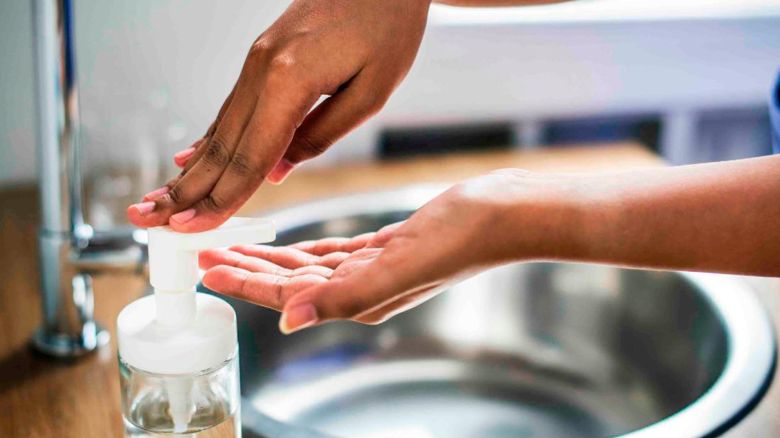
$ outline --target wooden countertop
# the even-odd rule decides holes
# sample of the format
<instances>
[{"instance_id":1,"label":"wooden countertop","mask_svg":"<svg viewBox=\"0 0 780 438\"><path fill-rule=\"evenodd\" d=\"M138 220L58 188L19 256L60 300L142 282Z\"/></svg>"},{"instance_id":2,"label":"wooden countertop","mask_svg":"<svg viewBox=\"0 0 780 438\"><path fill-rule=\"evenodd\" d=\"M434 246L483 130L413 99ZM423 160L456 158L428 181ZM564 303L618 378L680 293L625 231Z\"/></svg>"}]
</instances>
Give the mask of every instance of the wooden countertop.
<instances>
[{"instance_id":1,"label":"wooden countertop","mask_svg":"<svg viewBox=\"0 0 780 438\"><path fill-rule=\"evenodd\" d=\"M36 191L32 188L0 191L0 334L0 437L68 437L81 438L122 436L118 375L114 339L110 347L77 361L63 362L39 356L28 349L28 342L40 319L40 299L38 285L36 230L38 219ZM420 182L451 182L501 167L520 167L537 171L599 171L664 165L656 156L635 144L566 147L528 151L483 153L370 164L353 165L298 171L282 186L263 186L241 211L246 214L279 207L283 205L342 193L394 187ZM114 321L120 309L143 292L146 286L143 279L122 275L95 277L96 318L113 331ZM780 386L774 385L756 409L727 435L735 437L748 435L758 437L780 435ZM774 314L780 316L780 285L778 280L753 279L761 290L760 296Z\"/></svg>"}]
</instances>

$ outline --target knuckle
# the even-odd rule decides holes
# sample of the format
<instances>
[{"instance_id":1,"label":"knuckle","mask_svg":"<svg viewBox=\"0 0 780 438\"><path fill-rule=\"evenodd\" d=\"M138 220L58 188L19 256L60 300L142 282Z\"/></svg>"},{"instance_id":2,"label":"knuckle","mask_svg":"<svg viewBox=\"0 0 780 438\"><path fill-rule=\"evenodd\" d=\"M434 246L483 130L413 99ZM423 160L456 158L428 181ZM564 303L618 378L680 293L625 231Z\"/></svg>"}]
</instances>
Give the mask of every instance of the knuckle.
<instances>
[{"instance_id":1,"label":"knuckle","mask_svg":"<svg viewBox=\"0 0 780 438\"><path fill-rule=\"evenodd\" d=\"M259 164L248 154L241 152L236 152L232 157L230 161L230 169L236 174L240 176L254 176L259 174Z\"/></svg>"},{"instance_id":2,"label":"knuckle","mask_svg":"<svg viewBox=\"0 0 780 438\"><path fill-rule=\"evenodd\" d=\"M174 187L170 189L167 195L170 201L174 204L180 204L183 200L183 194L181 188L178 186L174 186Z\"/></svg>"},{"instance_id":3,"label":"knuckle","mask_svg":"<svg viewBox=\"0 0 780 438\"><path fill-rule=\"evenodd\" d=\"M212 212L221 212L224 208L225 204L223 200L216 196L212 193L211 193L201 200L201 206L205 209Z\"/></svg>"},{"instance_id":4,"label":"knuckle","mask_svg":"<svg viewBox=\"0 0 780 438\"><path fill-rule=\"evenodd\" d=\"M252 45L249 50L245 63L245 70L250 72L259 73L278 50L277 46L271 39L261 36Z\"/></svg>"},{"instance_id":5,"label":"knuckle","mask_svg":"<svg viewBox=\"0 0 780 438\"><path fill-rule=\"evenodd\" d=\"M320 95L314 92L318 89L319 78L306 70L302 65L302 57L298 54L299 50L287 48L276 51L267 62L266 75L264 83L265 91L278 95L284 96L285 99L291 99L294 103L314 95Z\"/></svg>"},{"instance_id":6,"label":"knuckle","mask_svg":"<svg viewBox=\"0 0 780 438\"><path fill-rule=\"evenodd\" d=\"M269 74L287 75L296 70L298 66L298 58L295 54L288 50L285 50L273 55L268 63Z\"/></svg>"},{"instance_id":7,"label":"knuckle","mask_svg":"<svg viewBox=\"0 0 780 438\"><path fill-rule=\"evenodd\" d=\"M387 101L389 97L383 94L379 93L368 93L362 101L360 109L361 113L368 116L372 116L376 114L381 111Z\"/></svg>"},{"instance_id":8,"label":"knuckle","mask_svg":"<svg viewBox=\"0 0 780 438\"><path fill-rule=\"evenodd\" d=\"M248 57L251 58L264 58L273 51L274 45L268 37L262 35L256 39L250 47Z\"/></svg>"},{"instance_id":9,"label":"knuckle","mask_svg":"<svg viewBox=\"0 0 780 438\"><path fill-rule=\"evenodd\" d=\"M230 155L227 148L226 143L224 138L220 136L214 136L210 142L202 158L204 160L209 164L219 167L225 166L230 161Z\"/></svg>"},{"instance_id":10,"label":"knuckle","mask_svg":"<svg viewBox=\"0 0 780 438\"><path fill-rule=\"evenodd\" d=\"M303 61L310 57L312 39L308 34L304 33L282 41L270 36L261 35L250 47L245 66L246 76L245 80L260 80L260 91L264 92L284 90L289 94L293 91L310 93L319 81L315 75L309 74L303 66ZM295 87L290 86L290 80L295 80Z\"/></svg>"},{"instance_id":11,"label":"knuckle","mask_svg":"<svg viewBox=\"0 0 780 438\"><path fill-rule=\"evenodd\" d=\"M316 139L310 135L304 134L298 137L296 147L302 152L298 158L303 159L321 155L332 145L333 141L328 139Z\"/></svg>"}]
</instances>

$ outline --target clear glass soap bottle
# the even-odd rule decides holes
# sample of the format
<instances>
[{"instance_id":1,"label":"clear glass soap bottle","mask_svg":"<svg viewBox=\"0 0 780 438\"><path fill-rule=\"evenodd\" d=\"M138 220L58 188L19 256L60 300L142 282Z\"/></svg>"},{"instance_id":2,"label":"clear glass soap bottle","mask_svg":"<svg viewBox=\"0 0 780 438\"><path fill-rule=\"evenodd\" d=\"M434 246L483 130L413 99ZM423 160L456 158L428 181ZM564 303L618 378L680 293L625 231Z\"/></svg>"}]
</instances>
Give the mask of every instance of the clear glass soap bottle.
<instances>
[{"instance_id":1,"label":"clear glass soap bottle","mask_svg":"<svg viewBox=\"0 0 780 438\"><path fill-rule=\"evenodd\" d=\"M252 218L232 218L221 226L206 232L185 234L176 232L166 226L150 228L148 241L150 281L156 293L132 302L121 311L117 319L117 337L120 373L122 410L127 437L233 438L241 436L240 421L240 396L236 313L229 304L216 296L195 292L198 276L198 251L209 248L272 241L275 236L273 222Z\"/></svg>"}]
</instances>

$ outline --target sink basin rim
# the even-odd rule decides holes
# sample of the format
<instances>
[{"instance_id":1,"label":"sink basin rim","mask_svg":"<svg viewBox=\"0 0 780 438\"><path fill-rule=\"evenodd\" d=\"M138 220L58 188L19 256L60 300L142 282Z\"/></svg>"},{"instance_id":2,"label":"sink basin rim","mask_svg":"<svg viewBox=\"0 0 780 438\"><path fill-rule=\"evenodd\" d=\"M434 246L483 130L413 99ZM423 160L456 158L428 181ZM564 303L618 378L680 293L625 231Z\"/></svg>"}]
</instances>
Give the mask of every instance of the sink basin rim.
<instances>
[{"instance_id":1,"label":"sink basin rim","mask_svg":"<svg viewBox=\"0 0 780 438\"><path fill-rule=\"evenodd\" d=\"M776 369L777 346L772 323L768 313L745 280L733 275L685 272L677 272L700 290L718 312L728 338L728 357L723 372L705 393L685 408L660 421L620 436L624 438L646 438L664 436L718 436L745 417L761 399L771 384Z\"/></svg>"}]
</instances>

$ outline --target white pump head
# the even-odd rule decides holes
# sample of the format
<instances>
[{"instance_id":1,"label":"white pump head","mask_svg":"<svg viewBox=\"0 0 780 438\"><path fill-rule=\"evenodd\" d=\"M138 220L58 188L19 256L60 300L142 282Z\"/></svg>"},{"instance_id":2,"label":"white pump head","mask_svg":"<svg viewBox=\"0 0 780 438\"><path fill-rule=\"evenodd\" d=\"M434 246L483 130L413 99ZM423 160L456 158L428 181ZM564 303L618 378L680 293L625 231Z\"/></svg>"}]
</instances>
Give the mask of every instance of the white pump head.
<instances>
[{"instance_id":1,"label":"white pump head","mask_svg":"<svg viewBox=\"0 0 780 438\"><path fill-rule=\"evenodd\" d=\"M218 364L227 359L235 348L235 314L230 306L218 298L194 293L198 279L198 251L211 248L272 241L275 237L274 225L271 220L251 218L231 218L223 225L213 230L199 233L178 233L166 226L149 229L149 256L150 280L155 289L154 298L146 297L129 304L120 314L117 321L118 338L120 354L127 363L145 371L164 374L179 374L199 371Z\"/></svg>"},{"instance_id":2,"label":"white pump head","mask_svg":"<svg viewBox=\"0 0 780 438\"><path fill-rule=\"evenodd\" d=\"M200 250L243 244L267 242L274 240L275 234L273 223L268 219L246 218L235 217L230 219L221 226L213 230L197 233L183 233L175 232L167 226L156 227L148 229L149 237L148 241L149 255L150 281L155 290L167 292L181 292L193 290L198 281L198 264L197 255Z\"/></svg>"},{"instance_id":3,"label":"white pump head","mask_svg":"<svg viewBox=\"0 0 780 438\"><path fill-rule=\"evenodd\" d=\"M192 293L198 281L198 250L244 244L274 241L275 233L273 222L263 219L234 217L230 219L221 226L213 230L197 233L181 233L173 231L168 226L156 227L148 230L149 236L148 242L149 256L150 282L155 290L158 323L170 326L180 326L195 316L195 299Z\"/></svg>"}]
</instances>

